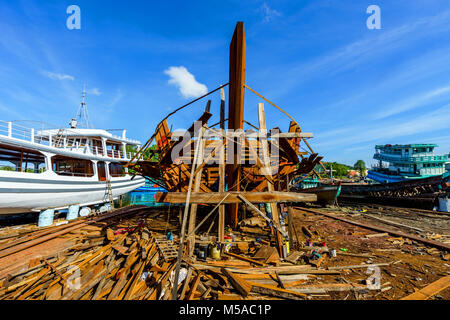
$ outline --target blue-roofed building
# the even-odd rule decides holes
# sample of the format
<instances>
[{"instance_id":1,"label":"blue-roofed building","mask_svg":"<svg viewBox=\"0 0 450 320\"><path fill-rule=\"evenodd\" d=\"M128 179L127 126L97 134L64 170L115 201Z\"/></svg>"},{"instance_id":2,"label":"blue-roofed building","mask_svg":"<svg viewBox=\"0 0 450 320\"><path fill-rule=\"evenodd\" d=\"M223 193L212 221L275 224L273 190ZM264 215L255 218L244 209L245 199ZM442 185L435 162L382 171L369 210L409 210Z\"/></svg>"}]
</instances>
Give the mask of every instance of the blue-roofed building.
<instances>
[{"instance_id":1,"label":"blue-roofed building","mask_svg":"<svg viewBox=\"0 0 450 320\"><path fill-rule=\"evenodd\" d=\"M368 173L368 178L384 183L395 182L399 182L404 180L425 178L444 174L446 171L446 164L449 160L449 155L434 155L434 148L438 146L435 144L417 144L395 145L387 144L385 145L375 145L376 152L373 158L379 161L377 166L374 166Z\"/></svg>"}]
</instances>

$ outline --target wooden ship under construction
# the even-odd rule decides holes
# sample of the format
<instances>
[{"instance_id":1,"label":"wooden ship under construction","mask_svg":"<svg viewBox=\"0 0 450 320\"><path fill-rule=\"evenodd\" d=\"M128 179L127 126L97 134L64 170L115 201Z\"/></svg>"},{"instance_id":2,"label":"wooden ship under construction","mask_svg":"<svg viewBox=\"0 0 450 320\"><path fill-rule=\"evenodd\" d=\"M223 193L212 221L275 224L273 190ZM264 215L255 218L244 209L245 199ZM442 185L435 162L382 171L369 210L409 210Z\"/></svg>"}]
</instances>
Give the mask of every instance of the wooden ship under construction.
<instances>
[{"instance_id":1,"label":"wooden ship under construction","mask_svg":"<svg viewBox=\"0 0 450 320\"><path fill-rule=\"evenodd\" d=\"M238 211L239 203L243 203L259 214L263 214L253 203L270 203L271 218L264 218L275 227L279 246L283 243L282 237L284 233L279 226L279 211L276 203L287 202L317 201L316 194L289 192L289 184L295 176L311 173L322 158L313 151L307 140L313 137L312 133L302 132L300 125L287 113L245 84L246 45L243 22L237 22L230 46L229 71L229 82L177 109L162 120L157 126L154 134L142 147L128 166L136 172L164 188L169 192L157 194L157 202L176 203L185 203L186 217L189 205L189 233L195 230L196 209L198 204L216 205L219 212L218 240L223 241L225 224L235 228L239 221ZM207 100L204 112L190 124L189 128L180 139L179 135L169 129L168 119L178 111L220 90L220 121L214 124L207 123L211 117L211 100ZM278 128L266 129L265 104L259 102L257 122L253 123L244 119L244 91L249 91L278 109L290 119L288 132L283 132ZM154 161L141 159L145 152L153 152L158 154L158 160ZM226 116L225 86L229 89L228 99L228 113ZM148 149L156 141L157 148ZM250 128L244 131L244 124Z\"/></svg>"}]
</instances>

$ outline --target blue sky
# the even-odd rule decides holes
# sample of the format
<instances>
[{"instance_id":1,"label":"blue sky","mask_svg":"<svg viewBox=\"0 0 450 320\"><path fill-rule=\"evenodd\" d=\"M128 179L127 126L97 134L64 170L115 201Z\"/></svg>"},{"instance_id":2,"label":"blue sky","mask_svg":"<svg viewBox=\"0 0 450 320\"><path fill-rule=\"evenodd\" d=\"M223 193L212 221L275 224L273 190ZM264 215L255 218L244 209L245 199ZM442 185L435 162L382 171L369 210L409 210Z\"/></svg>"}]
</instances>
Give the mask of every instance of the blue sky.
<instances>
[{"instance_id":1,"label":"blue sky","mask_svg":"<svg viewBox=\"0 0 450 320\"><path fill-rule=\"evenodd\" d=\"M65 126L77 111L84 82L88 90L87 103L91 120L96 128L126 128L129 136L144 141L153 133L155 126L166 114L189 101L189 90L193 89L193 96L206 89L211 90L228 81L228 60L229 44L236 21L244 21L247 44L246 83L284 109L298 121L305 132L314 132L310 145L328 161L336 161L352 165L360 158L371 164L375 144L394 143L439 143L438 153L448 153L450 149L450 4L448 0L382 1L317 0L301 1L91 1L3 1L0 5L0 120L32 119ZM168 120L173 129L186 127L201 114L206 101L197 103ZM77 4L81 10L81 30L69 30L66 26L67 6ZM373 3L381 8L381 30L368 30L366 8ZM266 103L268 127L278 126L284 131L290 120ZM247 91L244 118L251 123L257 123L257 103L262 101ZM183 92L170 80L179 70L183 81L190 73L195 78L194 87L187 86ZM214 116L210 123L217 121L220 97L218 93L211 96Z\"/></svg>"}]
</instances>

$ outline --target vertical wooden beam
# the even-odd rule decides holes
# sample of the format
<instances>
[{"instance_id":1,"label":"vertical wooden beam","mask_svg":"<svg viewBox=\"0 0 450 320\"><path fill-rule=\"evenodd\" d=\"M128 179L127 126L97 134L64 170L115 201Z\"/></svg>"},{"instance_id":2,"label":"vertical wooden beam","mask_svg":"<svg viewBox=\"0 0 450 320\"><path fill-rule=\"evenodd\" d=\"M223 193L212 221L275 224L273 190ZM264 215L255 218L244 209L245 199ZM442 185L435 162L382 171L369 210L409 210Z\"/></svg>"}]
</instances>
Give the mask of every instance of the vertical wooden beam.
<instances>
[{"instance_id":1,"label":"vertical wooden beam","mask_svg":"<svg viewBox=\"0 0 450 320\"><path fill-rule=\"evenodd\" d=\"M288 222L288 226L289 244L289 249L292 250L295 248L294 233L294 228L293 213L292 208L290 205L288 208L288 216L287 214Z\"/></svg>"},{"instance_id":2,"label":"vertical wooden beam","mask_svg":"<svg viewBox=\"0 0 450 320\"><path fill-rule=\"evenodd\" d=\"M195 166L197 162L197 157L199 149L200 144L197 144L194 154L194 160L191 166L191 171L187 193L183 218L180 235L180 240L177 258L175 269L174 283L178 283L179 273L180 272L181 260L183 252L186 227L188 216L188 212L190 200L192 184L193 184L193 174L195 170ZM172 289L172 300L177 300L177 290L178 288L175 284ZM199 140L201 140L203 136L203 130L201 130L199 136Z\"/></svg>"},{"instance_id":3,"label":"vertical wooden beam","mask_svg":"<svg viewBox=\"0 0 450 320\"><path fill-rule=\"evenodd\" d=\"M269 149L268 143L266 138L261 138L260 141L262 151L263 161L266 171L265 174L271 178L271 174L269 170L271 169ZM258 106L259 128L262 133L266 134L267 132L265 116L264 105L263 103L259 103ZM278 210L277 203L270 203L272 214L272 218L275 223L279 225L279 214ZM279 231L275 231L276 235L277 245L280 257L283 257L283 240L282 236ZM267 188L269 192L274 191L274 187L273 182L267 181ZM263 170L263 168L260 169Z\"/></svg>"},{"instance_id":4,"label":"vertical wooden beam","mask_svg":"<svg viewBox=\"0 0 450 320\"><path fill-rule=\"evenodd\" d=\"M225 192L225 150L224 148L225 138L222 138L222 146L219 152L219 192ZM220 205L219 210L218 236L219 243L224 241L225 216L225 205ZM225 134L224 130L225 128L225 93L223 88L221 88L220 120L220 130L222 134Z\"/></svg>"},{"instance_id":5,"label":"vertical wooden beam","mask_svg":"<svg viewBox=\"0 0 450 320\"><path fill-rule=\"evenodd\" d=\"M246 48L244 26L243 22L238 22L236 26L230 46L229 69L229 100L228 123L228 129L243 129L244 99L245 68L246 54ZM240 191L240 166L238 163L238 145L235 138L234 146L233 163L227 165L227 172L228 190ZM231 204L228 208L228 220L231 227L236 229L237 223L238 204Z\"/></svg>"},{"instance_id":6,"label":"vertical wooden beam","mask_svg":"<svg viewBox=\"0 0 450 320\"><path fill-rule=\"evenodd\" d=\"M198 166L203 163L204 154L204 150L206 142L206 139L202 138L205 131L205 127L202 127L197 142L199 144L198 148L197 163L191 165L199 167ZM191 204L189 216L188 234L190 234L194 231L196 224L196 213L198 204ZM199 192L200 188L201 181L203 169L201 169L195 174L194 179L193 192ZM188 239L189 246L188 250L190 257L193 253L195 242L195 233L193 233Z\"/></svg>"}]
</instances>

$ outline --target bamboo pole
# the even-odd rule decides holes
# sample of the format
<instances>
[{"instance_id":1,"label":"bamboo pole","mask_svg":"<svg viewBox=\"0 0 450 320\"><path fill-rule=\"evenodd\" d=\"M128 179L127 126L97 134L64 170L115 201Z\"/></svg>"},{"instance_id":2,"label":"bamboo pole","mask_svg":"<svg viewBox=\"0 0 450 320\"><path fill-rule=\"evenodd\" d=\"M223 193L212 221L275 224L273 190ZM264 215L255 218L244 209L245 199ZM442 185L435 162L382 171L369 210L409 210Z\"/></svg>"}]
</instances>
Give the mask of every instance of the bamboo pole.
<instances>
[{"instance_id":1,"label":"bamboo pole","mask_svg":"<svg viewBox=\"0 0 450 320\"><path fill-rule=\"evenodd\" d=\"M180 237L180 241L178 251L177 261L176 263L175 270L174 283L178 283L179 274L180 270L182 256L187 222L190 198L193 181L193 174L195 170L195 167L197 163L197 159L200 143L198 143L195 150L193 163L191 167L191 172L186 199L182 225ZM172 289L172 300L177 300L177 290L178 288L175 284ZM199 140L202 140L203 130L202 129L199 134Z\"/></svg>"}]
</instances>

